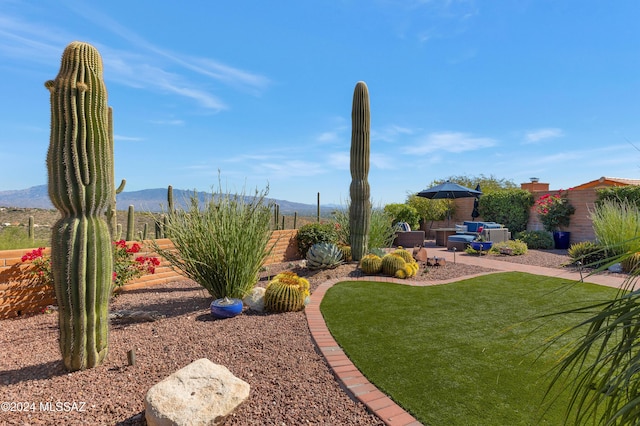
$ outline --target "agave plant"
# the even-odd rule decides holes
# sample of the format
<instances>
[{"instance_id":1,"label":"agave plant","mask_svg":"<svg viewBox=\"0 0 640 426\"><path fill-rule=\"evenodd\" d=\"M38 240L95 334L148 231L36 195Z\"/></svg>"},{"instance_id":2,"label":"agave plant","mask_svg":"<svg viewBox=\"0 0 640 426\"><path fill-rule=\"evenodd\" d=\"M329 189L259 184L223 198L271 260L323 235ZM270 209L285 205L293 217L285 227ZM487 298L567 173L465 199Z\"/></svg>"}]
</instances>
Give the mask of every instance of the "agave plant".
<instances>
[{"instance_id":1,"label":"agave plant","mask_svg":"<svg viewBox=\"0 0 640 426\"><path fill-rule=\"evenodd\" d=\"M307 253L306 259L307 261L307 267L310 269L324 269L333 268L343 263L343 254L339 247L331 243L317 243L312 246Z\"/></svg>"}]
</instances>

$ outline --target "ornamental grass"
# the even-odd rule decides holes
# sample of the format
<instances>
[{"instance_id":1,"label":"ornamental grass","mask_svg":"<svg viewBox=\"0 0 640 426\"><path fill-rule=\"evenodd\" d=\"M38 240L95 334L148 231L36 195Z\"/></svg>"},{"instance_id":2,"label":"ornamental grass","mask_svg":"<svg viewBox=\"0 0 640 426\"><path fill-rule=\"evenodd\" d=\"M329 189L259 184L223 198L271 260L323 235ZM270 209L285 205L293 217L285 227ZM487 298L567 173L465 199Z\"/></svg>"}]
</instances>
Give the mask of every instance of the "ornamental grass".
<instances>
[{"instance_id":1,"label":"ornamental grass","mask_svg":"<svg viewBox=\"0 0 640 426\"><path fill-rule=\"evenodd\" d=\"M272 233L270 227L271 216L270 206L264 202L268 189L261 191L256 190L254 196L246 196L244 190L239 194L233 194L219 190L201 205L196 191L190 198L187 209L168 214L165 231L176 249L162 249L154 242L155 251L170 262L172 268L181 272L204 288L216 299L227 297L232 298L243 298L257 282L260 269L273 246L267 247Z\"/></svg>"}]
</instances>

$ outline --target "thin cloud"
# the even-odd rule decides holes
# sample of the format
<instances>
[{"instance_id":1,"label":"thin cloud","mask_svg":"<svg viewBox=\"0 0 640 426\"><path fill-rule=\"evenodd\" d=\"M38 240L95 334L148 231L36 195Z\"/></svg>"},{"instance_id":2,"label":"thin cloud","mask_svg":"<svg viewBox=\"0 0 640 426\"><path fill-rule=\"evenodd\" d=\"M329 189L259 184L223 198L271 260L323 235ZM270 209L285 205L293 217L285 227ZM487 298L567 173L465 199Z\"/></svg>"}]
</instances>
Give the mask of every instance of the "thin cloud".
<instances>
[{"instance_id":1,"label":"thin cloud","mask_svg":"<svg viewBox=\"0 0 640 426\"><path fill-rule=\"evenodd\" d=\"M114 134L114 141L134 142L143 141L145 140L145 138L137 137L131 137L127 136L117 135Z\"/></svg>"},{"instance_id":2,"label":"thin cloud","mask_svg":"<svg viewBox=\"0 0 640 426\"><path fill-rule=\"evenodd\" d=\"M279 179L306 176L314 176L326 173L326 168L322 164L298 160L289 160L289 161L274 163L262 163L254 168L266 174L267 176Z\"/></svg>"},{"instance_id":3,"label":"thin cloud","mask_svg":"<svg viewBox=\"0 0 640 426\"><path fill-rule=\"evenodd\" d=\"M532 131L528 132L525 136L525 143L536 143L543 140L561 137L564 135L562 129L556 128L545 128Z\"/></svg>"},{"instance_id":4,"label":"thin cloud","mask_svg":"<svg viewBox=\"0 0 640 426\"><path fill-rule=\"evenodd\" d=\"M484 137L474 137L468 133L456 132L440 132L436 133L432 133L421 139L413 143L413 145L405 148L404 152L408 154L423 155L435 152L442 152L459 153L487 148L494 146L498 143L495 139Z\"/></svg>"},{"instance_id":5,"label":"thin cloud","mask_svg":"<svg viewBox=\"0 0 640 426\"><path fill-rule=\"evenodd\" d=\"M396 125L392 124L383 128L379 130L371 130L371 140L381 140L385 142L395 142L399 136L406 135L410 135L415 134L413 130L409 128Z\"/></svg>"},{"instance_id":6,"label":"thin cloud","mask_svg":"<svg viewBox=\"0 0 640 426\"><path fill-rule=\"evenodd\" d=\"M315 139L319 142L322 143L330 143L338 141L339 139L338 133L334 131L330 131L322 133Z\"/></svg>"},{"instance_id":7,"label":"thin cloud","mask_svg":"<svg viewBox=\"0 0 640 426\"><path fill-rule=\"evenodd\" d=\"M177 126L181 126L185 124L185 121L180 119L175 119L171 120L151 120L150 123L155 124L162 125Z\"/></svg>"},{"instance_id":8,"label":"thin cloud","mask_svg":"<svg viewBox=\"0 0 640 426\"><path fill-rule=\"evenodd\" d=\"M106 15L82 5L74 5L74 10L79 14L117 35L132 44L169 60L181 67L232 86L249 89L256 94L263 90L270 84L270 80L262 75L239 69L208 58L189 56L182 56L176 53L160 48L117 22Z\"/></svg>"}]
</instances>

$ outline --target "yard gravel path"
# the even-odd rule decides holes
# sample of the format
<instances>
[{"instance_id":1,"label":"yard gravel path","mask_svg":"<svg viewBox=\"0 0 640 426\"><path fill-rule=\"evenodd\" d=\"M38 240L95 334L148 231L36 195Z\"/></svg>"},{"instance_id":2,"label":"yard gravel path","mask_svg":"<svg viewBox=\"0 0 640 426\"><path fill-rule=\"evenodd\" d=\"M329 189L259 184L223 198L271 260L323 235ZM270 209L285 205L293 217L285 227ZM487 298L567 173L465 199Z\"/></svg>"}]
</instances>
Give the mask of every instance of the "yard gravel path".
<instances>
[{"instance_id":1,"label":"yard gravel path","mask_svg":"<svg viewBox=\"0 0 640 426\"><path fill-rule=\"evenodd\" d=\"M289 425L312 424L341 425L379 425L384 424L362 404L351 399L342 389L311 339L304 312L277 314L261 314L248 311L234 319L214 320L207 311L212 298L193 281L184 280L123 293L112 301L112 310L147 310L160 312L164 318L154 322L122 323L112 322L110 337L110 354L102 366L81 372L67 373L60 361L56 312L0 321L0 402L15 402L13 406L27 411L0 411L0 424L15 425L83 425L145 425L143 399L150 386L195 360L205 357L230 369L233 374L249 383L251 387L250 398L224 423L228 425ZM267 266L258 285L264 286L270 277L283 270L292 270L309 279L312 291L321 283L331 278L362 276L355 264L342 265L336 269L310 272L299 261ZM467 265L460 261L420 273L415 280L434 281L461 277L491 271L486 268ZM565 252L531 250L525 255L500 259L550 267L559 267L568 260ZM127 366L127 351L132 349L136 352L136 365ZM58 402L68 404L69 410L54 411ZM41 410L49 401L53 410Z\"/></svg>"}]
</instances>

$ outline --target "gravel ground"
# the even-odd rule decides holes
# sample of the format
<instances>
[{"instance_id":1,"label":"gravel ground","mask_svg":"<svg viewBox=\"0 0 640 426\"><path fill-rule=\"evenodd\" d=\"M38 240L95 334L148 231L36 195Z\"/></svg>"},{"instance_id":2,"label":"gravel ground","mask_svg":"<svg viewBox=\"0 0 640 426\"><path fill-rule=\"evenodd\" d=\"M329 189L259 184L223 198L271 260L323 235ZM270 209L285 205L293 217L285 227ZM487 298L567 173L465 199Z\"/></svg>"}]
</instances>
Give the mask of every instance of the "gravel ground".
<instances>
[{"instance_id":1,"label":"gravel ground","mask_svg":"<svg viewBox=\"0 0 640 426\"><path fill-rule=\"evenodd\" d=\"M0 411L0 425L101 424L144 425L143 398L151 386L194 360L205 357L230 369L232 373L251 385L250 398L224 423L228 425L288 425L311 424L344 425L382 425L381 421L343 391L312 342L304 313L262 314L248 312L233 319L215 320L207 313L211 298L195 283L185 280L128 292L116 297L112 303L112 311L121 309L156 311L166 317L154 322L120 323L112 322L110 337L110 355L102 366L81 372L67 373L61 361L57 344L57 312L0 321L0 402L14 402L12 408L26 411ZM309 279L312 291L329 278L362 275L353 263L330 270L311 272L302 267L300 261L267 266L258 285L265 285L269 278L281 270L292 270ZM490 270L457 262L419 274L416 279L426 281L461 277ZM544 266L559 267L569 259L564 252L530 250L526 256L498 258ZM136 365L127 366L127 351L135 349ZM57 402L67 404L55 412ZM50 410L43 410L48 402L52 403Z\"/></svg>"}]
</instances>

